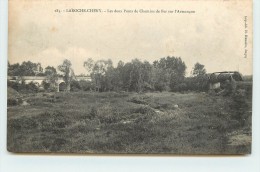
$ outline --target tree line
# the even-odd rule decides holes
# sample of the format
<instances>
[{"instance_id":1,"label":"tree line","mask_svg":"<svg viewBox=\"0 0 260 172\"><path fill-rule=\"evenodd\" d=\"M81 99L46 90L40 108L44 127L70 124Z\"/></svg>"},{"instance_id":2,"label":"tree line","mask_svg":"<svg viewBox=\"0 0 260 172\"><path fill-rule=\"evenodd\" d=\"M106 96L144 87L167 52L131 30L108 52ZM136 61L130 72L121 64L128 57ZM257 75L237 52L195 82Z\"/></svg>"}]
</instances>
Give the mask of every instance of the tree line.
<instances>
[{"instance_id":1,"label":"tree line","mask_svg":"<svg viewBox=\"0 0 260 172\"><path fill-rule=\"evenodd\" d=\"M187 67L184 61L180 57L168 56L155 61L151 63L147 61L142 61L138 59L134 59L130 62L125 63L119 60L118 65L114 66L112 60L94 60L90 57L82 64L90 76L92 81L76 81L71 62L69 60L65 59L61 65L56 68L52 66L48 66L43 70L40 63L24 62L21 64L17 63L12 65L8 63L8 76L46 76L46 81L42 84L47 88L55 87L58 77L63 77L65 82L67 91L84 90L86 91L91 90L100 92L107 91L121 91L134 92L157 91L206 91L208 87L208 79L206 75L206 71L205 66L199 63L196 63L193 68L191 77L185 77ZM57 69L61 72L58 75Z\"/></svg>"}]
</instances>

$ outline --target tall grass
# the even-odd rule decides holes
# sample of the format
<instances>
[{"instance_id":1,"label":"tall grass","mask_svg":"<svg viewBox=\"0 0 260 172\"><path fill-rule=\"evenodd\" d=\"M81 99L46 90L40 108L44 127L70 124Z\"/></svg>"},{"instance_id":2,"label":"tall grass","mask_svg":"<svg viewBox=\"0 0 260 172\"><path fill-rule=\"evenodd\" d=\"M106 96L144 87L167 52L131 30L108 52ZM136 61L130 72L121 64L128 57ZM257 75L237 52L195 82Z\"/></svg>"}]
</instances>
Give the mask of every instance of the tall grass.
<instances>
[{"instance_id":1,"label":"tall grass","mask_svg":"<svg viewBox=\"0 0 260 172\"><path fill-rule=\"evenodd\" d=\"M25 98L31 104L25 107L19 106L15 106L8 109L8 150L15 152L63 152L86 153L165 153L188 154L218 154L247 153L250 149L250 145L235 146L229 145L229 141L230 133L241 130L251 133L251 124L247 123L241 124L239 119L234 116L240 112L247 112L250 108L250 99L245 98L248 106L242 106L243 102L235 101L241 99L242 93L233 97L212 96L200 93L170 94L165 92L140 94L120 93L109 92L105 93L76 92L74 93L49 93L27 94ZM236 103L240 104L242 109L237 109Z\"/></svg>"}]
</instances>

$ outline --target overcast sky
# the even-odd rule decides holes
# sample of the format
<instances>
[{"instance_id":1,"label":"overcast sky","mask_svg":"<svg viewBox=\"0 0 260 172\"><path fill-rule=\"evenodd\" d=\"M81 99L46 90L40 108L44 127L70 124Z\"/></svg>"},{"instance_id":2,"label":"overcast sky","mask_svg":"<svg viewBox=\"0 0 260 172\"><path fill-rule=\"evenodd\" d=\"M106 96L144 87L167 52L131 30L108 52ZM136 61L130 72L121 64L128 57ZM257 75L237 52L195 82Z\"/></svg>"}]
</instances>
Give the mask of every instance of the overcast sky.
<instances>
[{"instance_id":1,"label":"overcast sky","mask_svg":"<svg viewBox=\"0 0 260 172\"><path fill-rule=\"evenodd\" d=\"M244 58L245 35L244 16L248 16L247 23L249 32L252 24L250 17L251 13L249 8L246 8L245 1L236 1L228 2L224 1L194 2L152 2L110 2L73 1L65 0L61 3L61 1L39 0L33 2L30 0L25 1L17 0L10 0L9 5L9 62L13 63L25 61L40 62L44 68L48 65L56 67L66 58L72 62L73 68L76 74L87 73L82 64L87 58L100 59L112 59L115 67L119 60L127 62L135 58L152 62L166 56L172 56L181 57L187 66L187 74L188 76L194 64L198 62L205 65L207 71L210 72L232 70L238 70L243 74L252 74L252 63L251 36L249 35L247 42L247 58ZM65 10L71 8L96 8L104 10L124 9L137 10L142 9L163 10L191 10L196 12L193 14L181 14L175 13L171 14L123 13L54 13L55 9Z\"/></svg>"}]
</instances>

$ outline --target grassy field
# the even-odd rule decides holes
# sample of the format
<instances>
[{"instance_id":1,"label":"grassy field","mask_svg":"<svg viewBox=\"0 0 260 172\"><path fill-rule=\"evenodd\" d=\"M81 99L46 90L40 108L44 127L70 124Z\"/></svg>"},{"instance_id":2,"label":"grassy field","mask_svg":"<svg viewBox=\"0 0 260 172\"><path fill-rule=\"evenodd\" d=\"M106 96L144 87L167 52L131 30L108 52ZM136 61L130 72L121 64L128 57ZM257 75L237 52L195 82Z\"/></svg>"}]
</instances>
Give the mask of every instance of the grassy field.
<instances>
[{"instance_id":1,"label":"grassy field","mask_svg":"<svg viewBox=\"0 0 260 172\"><path fill-rule=\"evenodd\" d=\"M62 152L85 153L143 153L192 154L239 154L250 153L251 147L251 100L250 93L244 93L245 98L240 95L230 97L216 96L212 96L206 93L200 93L188 92L184 94L167 92L157 93L146 93L142 94L132 93L118 93L114 92L98 93L84 92L62 93L39 93L23 95L10 90L8 96L14 95L24 100L23 105L12 106L8 106L8 150L12 152Z\"/></svg>"}]
</instances>

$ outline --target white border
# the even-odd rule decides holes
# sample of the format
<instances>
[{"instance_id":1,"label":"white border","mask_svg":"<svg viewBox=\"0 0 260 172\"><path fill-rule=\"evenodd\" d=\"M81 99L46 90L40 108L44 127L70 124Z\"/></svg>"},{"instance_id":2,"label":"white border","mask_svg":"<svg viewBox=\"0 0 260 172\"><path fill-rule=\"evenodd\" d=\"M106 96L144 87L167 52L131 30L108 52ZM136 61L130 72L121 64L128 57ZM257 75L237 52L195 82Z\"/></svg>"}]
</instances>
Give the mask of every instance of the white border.
<instances>
[{"instance_id":1,"label":"white border","mask_svg":"<svg viewBox=\"0 0 260 172\"><path fill-rule=\"evenodd\" d=\"M260 26L259 22L260 20L260 0L254 0L254 63L253 112L253 135L252 154L248 156L236 157L206 157L202 156L196 157L181 157L177 156L171 157L158 157L154 156L150 157L138 156L126 156L122 157L114 156L88 156L84 155L80 156L54 155L15 155L7 152L6 147L6 123L7 119L6 110L6 89L7 53L7 33L8 29L7 24L7 18L8 0L0 0L0 81L1 79L0 86L0 172L26 172L30 171L45 172L52 172L63 171L61 172L74 171L80 172L87 171L109 171L113 172L142 171L167 171L216 172L224 171L235 172L243 172L247 171L252 172L260 172L260 144L259 140L260 132L260 121L259 116L260 109L258 105L260 98L259 90L260 86L260 58L259 60L260 54L259 50L260 44L260 34L259 36Z\"/></svg>"}]
</instances>

